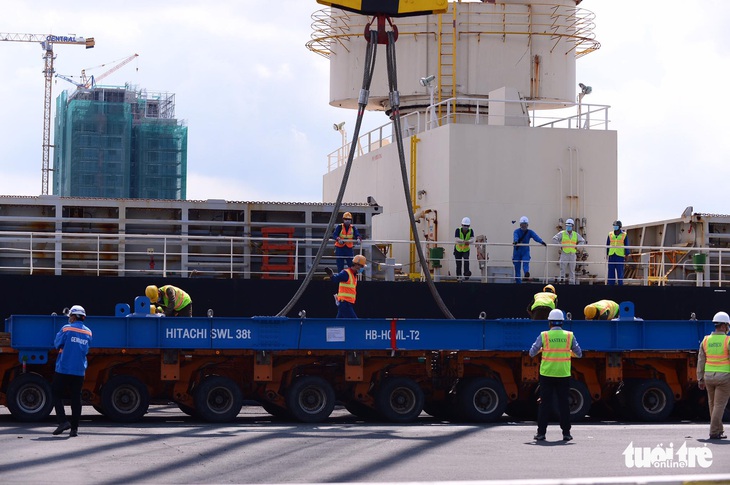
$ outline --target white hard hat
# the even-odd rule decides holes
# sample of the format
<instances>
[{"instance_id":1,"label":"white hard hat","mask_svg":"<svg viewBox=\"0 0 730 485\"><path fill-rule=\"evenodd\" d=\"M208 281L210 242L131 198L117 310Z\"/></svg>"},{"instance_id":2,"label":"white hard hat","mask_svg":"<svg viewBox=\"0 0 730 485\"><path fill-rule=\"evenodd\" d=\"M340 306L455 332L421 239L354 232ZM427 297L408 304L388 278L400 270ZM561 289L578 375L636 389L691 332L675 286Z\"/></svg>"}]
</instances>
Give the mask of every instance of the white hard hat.
<instances>
[{"instance_id":1,"label":"white hard hat","mask_svg":"<svg viewBox=\"0 0 730 485\"><path fill-rule=\"evenodd\" d=\"M525 224L529 224L529 221L527 217L526 216L522 216L519 221L520 224L525 223Z\"/></svg>"},{"instance_id":2,"label":"white hard hat","mask_svg":"<svg viewBox=\"0 0 730 485\"><path fill-rule=\"evenodd\" d=\"M470 226L471 224L470 218L468 217L464 217L462 220L461 224L463 225Z\"/></svg>"},{"instance_id":3,"label":"white hard hat","mask_svg":"<svg viewBox=\"0 0 730 485\"><path fill-rule=\"evenodd\" d=\"M82 306L78 305L74 305L70 308L69 313L69 315L81 315L85 317L86 315L85 309Z\"/></svg>"},{"instance_id":4,"label":"white hard hat","mask_svg":"<svg viewBox=\"0 0 730 485\"><path fill-rule=\"evenodd\" d=\"M718 324L730 324L730 317L727 312L720 311L715 314L712 321L717 325Z\"/></svg>"},{"instance_id":5,"label":"white hard hat","mask_svg":"<svg viewBox=\"0 0 730 485\"><path fill-rule=\"evenodd\" d=\"M574 223L573 219L569 219L571 218L567 219L566 224L567 225L574 225Z\"/></svg>"},{"instance_id":6,"label":"white hard hat","mask_svg":"<svg viewBox=\"0 0 730 485\"><path fill-rule=\"evenodd\" d=\"M564 319L564 315L562 311L558 309L553 309L549 314L548 319L549 321L554 322L561 322L562 325L562 323Z\"/></svg>"}]
</instances>

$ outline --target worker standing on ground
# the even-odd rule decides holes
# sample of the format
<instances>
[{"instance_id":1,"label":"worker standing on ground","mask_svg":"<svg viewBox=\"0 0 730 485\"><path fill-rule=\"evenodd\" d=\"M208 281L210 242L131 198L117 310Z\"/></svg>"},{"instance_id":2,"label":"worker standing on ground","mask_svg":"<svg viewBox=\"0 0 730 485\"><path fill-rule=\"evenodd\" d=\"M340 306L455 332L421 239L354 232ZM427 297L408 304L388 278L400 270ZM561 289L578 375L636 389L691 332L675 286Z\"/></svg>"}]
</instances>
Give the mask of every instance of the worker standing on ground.
<instances>
[{"instance_id":1,"label":"worker standing on ground","mask_svg":"<svg viewBox=\"0 0 730 485\"><path fill-rule=\"evenodd\" d=\"M619 311L619 304L611 300L600 300L600 301L587 305L584 309L584 314L585 320L611 320L618 317Z\"/></svg>"},{"instance_id":2,"label":"worker standing on ground","mask_svg":"<svg viewBox=\"0 0 730 485\"><path fill-rule=\"evenodd\" d=\"M166 317L192 317L192 300L189 294L179 288L169 285L158 287L154 285L150 285L145 289L145 294L150 300L151 304L156 304L158 314L161 307Z\"/></svg>"},{"instance_id":3,"label":"worker standing on ground","mask_svg":"<svg viewBox=\"0 0 730 485\"><path fill-rule=\"evenodd\" d=\"M356 255L352 260L352 264L337 274L334 274L330 268L324 268L327 274L331 280L339 283L339 287L336 299L338 310L336 318L357 318L354 308L357 292L357 276L366 268L366 258L362 255Z\"/></svg>"},{"instance_id":4,"label":"worker standing on ground","mask_svg":"<svg viewBox=\"0 0 730 485\"><path fill-rule=\"evenodd\" d=\"M555 289L552 285L548 284L543 288L542 292L536 293L527 308L527 312L532 320L544 320L548 318L550 312L556 308L557 304L557 297Z\"/></svg>"},{"instance_id":5,"label":"worker standing on ground","mask_svg":"<svg viewBox=\"0 0 730 485\"><path fill-rule=\"evenodd\" d=\"M613 230L609 233L606 241L608 262L608 285L623 285L625 262L626 257L630 251L626 248L629 244L627 233L622 230L622 224L620 220L616 220L613 224Z\"/></svg>"},{"instance_id":6,"label":"worker standing on ground","mask_svg":"<svg viewBox=\"0 0 730 485\"><path fill-rule=\"evenodd\" d=\"M710 335L705 336L699 348L697 369L698 387L702 390L707 389L710 417L710 439L722 439L726 438L722 421L724 412L730 397L730 338L727 334L730 329L730 316L725 312L720 311L713 316L714 330Z\"/></svg>"},{"instance_id":7,"label":"worker standing on ground","mask_svg":"<svg viewBox=\"0 0 730 485\"><path fill-rule=\"evenodd\" d=\"M334 229L331 239L335 239L335 253L338 272L342 271L346 265L350 268L354 252L353 248L355 239L361 243L361 236L358 230L352 223L352 214L346 211L343 215L342 224L338 224Z\"/></svg>"},{"instance_id":8,"label":"worker standing on ground","mask_svg":"<svg viewBox=\"0 0 730 485\"><path fill-rule=\"evenodd\" d=\"M521 283L521 268L524 272L524 276L526 279L530 278L529 265L531 258L529 244L531 238L544 246L548 245L532 230L528 229L529 221L526 216L522 216L519 221L520 227L513 232L513 263L515 271L515 283Z\"/></svg>"},{"instance_id":9,"label":"worker standing on ground","mask_svg":"<svg viewBox=\"0 0 730 485\"><path fill-rule=\"evenodd\" d=\"M470 255L470 246L474 239L474 234L469 217L463 217L460 227L456 228L454 237L455 237L454 255L456 264L456 272L457 280L460 281L467 279L471 276L469 259ZM464 271L463 274L464 278L462 278L462 259Z\"/></svg>"},{"instance_id":10,"label":"worker standing on ground","mask_svg":"<svg viewBox=\"0 0 730 485\"><path fill-rule=\"evenodd\" d=\"M576 264L577 245L581 244L585 244L585 240L578 232L573 230L574 224L573 219L567 219L565 227L565 230L560 231L552 238L555 243L561 245L560 254L560 270L559 283L565 282L565 274L567 268L569 276L569 284L573 285L576 284L575 272Z\"/></svg>"},{"instance_id":11,"label":"worker standing on ground","mask_svg":"<svg viewBox=\"0 0 730 485\"><path fill-rule=\"evenodd\" d=\"M540 391L540 402L538 410L538 423L537 432L533 438L537 441L545 441L549 417L552 411L553 395L557 396L560 426L563 434L563 441L569 441L573 439L570 433L571 428L569 403L571 367L571 356L582 357L582 351L572 332L562 329L564 318L563 312L557 308L550 312L548 318L550 329L542 332L529 350L529 355L534 358L538 353L542 352L539 381Z\"/></svg>"},{"instance_id":12,"label":"worker standing on ground","mask_svg":"<svg viewBox=\"0 0 730 485\"><path fill-rule=\"evenodd\" d=\"M58 425L52 434L57 436L70 428L70 437L77 437L82 407L81 395L87 364L86 356L88 352L92 338L92 331L83 324L86 317L85 309L79 305L73 305L70 309L68 315L68 322L56 335L54 344L58 352L52 386L53 399ZM67 421L63 401L63 395L66 390L70 393L71 411L71 421Z\"/></svg>"}]
</instances>

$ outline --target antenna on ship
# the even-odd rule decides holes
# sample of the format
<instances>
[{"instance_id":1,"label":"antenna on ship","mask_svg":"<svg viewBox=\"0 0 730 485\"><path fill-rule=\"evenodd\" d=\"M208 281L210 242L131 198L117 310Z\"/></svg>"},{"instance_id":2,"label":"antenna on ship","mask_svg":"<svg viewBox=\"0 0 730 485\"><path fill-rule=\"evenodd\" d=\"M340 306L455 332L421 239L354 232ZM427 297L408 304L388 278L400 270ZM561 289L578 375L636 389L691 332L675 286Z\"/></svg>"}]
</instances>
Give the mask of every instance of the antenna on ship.
<instances>
[{"instance_id":1,"label":"antenna on ship","mask_svg":"<svg viewBox=\"0 0 730 485\"><path fill-rule=\"evenodd\" d=\"M445 316L450 319L455 318L444 303L434 284L420 241L415 219L404 152L400 119L400 95L397 87L395 45L398 35L397 27L393 23L391 17L397 17L445 13L448 3L441 0L416 0L409 2L392 2L392 0L374 0L367 2L347 0L317 0L318 3L374 17L366 26L365 33L367 40L363 81L358 100L358 110L353 139L358 139L364 113L368 102L370 87L374 71L378 44L386 44L387 69L391 110L400 164L407 209L414 243L426 282L437 304ZM341 206L355 154L356 144L351 143L339 192L325 234L332 232ZM321 243L314 261L301 285L290 301L276 316L286 316L305 291L324 253L328 240L325 236ZM336 124L333 127L339 131L343 127ZM370 28L377 20L377 29ZM390 30L386 30L386 25L390 25Z\"/></svg>"}]
</instances>

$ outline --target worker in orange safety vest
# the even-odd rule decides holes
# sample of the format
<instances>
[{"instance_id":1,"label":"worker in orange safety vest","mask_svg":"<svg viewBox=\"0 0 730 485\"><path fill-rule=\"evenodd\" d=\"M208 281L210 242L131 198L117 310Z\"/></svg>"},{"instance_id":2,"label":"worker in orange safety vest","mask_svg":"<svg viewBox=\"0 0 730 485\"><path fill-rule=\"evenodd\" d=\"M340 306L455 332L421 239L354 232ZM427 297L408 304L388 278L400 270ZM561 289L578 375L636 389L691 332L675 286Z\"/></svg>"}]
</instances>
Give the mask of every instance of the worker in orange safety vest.
<instances>
[{"instance_id":1,"label":"worker in orange safety vest","mask_svg":"<svg viewBox=\"0 0 730 485\"><path fill-rule=\"evenodd\" d=\"M362 255L356 255L352 260L351 266L336 274L329 268L324 269L331 280L339 283L338 293L335 296L338 309L336 318L358 318L354 310L354 305L356 301L357 291L357 281L358 274L362 273L366 267L366 258Z\"/></svg>"},{"instance_id":2,"label":"worker in orange safety vest","mask_svg":"<svg viewBox=\"0 0 730 485\"><path fill-rule=\"evenodd\" d=\"M330 239L336 240L334 245L337 267L337 271L341 272L345 266L351 266L351 262L354 255L353 248L355 241L361 242L362 238L357 228L352 223L352 214L346 211L343 215L342 224L336 225Z\"/></svg>"}]
</instances>

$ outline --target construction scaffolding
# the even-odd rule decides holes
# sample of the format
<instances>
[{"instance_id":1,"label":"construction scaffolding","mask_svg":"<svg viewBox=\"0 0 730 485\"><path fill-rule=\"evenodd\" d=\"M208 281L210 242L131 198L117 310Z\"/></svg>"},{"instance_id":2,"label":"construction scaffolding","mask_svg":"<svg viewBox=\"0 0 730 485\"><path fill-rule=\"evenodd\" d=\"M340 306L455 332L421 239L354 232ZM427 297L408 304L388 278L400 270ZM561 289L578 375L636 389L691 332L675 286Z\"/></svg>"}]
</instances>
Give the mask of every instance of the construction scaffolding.
<instances>
[{"instance_id":1,"label":"construction scaffolding","mask_svg":"<svg viewBox=\"0 0 730 485\"><path fill-rule=\"evenodd\" d=\"M70 97L66 91L58 97L56 114L53 194L62 196L163 199L183 200L186 196L187 142L187 127L175 119L175 99L172 93L149 93L131 86L117 87L98 86L91 89L76 90Z\"/></svg>"}]
</instances>

